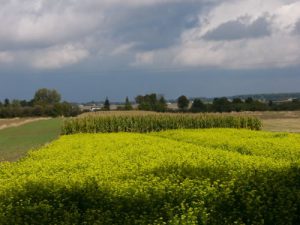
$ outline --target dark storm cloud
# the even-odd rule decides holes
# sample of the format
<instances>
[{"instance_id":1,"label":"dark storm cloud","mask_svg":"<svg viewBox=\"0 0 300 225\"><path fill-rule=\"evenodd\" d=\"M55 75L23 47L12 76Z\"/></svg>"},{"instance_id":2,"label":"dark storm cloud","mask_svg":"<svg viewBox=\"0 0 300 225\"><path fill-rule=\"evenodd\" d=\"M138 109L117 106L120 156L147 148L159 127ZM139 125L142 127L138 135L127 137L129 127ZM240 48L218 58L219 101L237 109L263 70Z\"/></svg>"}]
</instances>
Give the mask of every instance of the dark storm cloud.
<instances>
[{"instance_id":1,"label":"dark storm cloud","mask_svg":"<svg viewBox=\"0 0 300 225\"><path fill-rule=\"evenodd\" d=\"M138 94L149 92L163 93L172 98L182 94L193 96L201 96L232 95L234 90L237 94L257 92L296 90L299 79L295 74L287 81L287 73L298 74L300 54L300 21L296 24L300 10L300 4L295 0L239 1L231 0L71 0L6 0L1 2L0 13L0 98L30 98L36 89L42 87L57 88L70 101L100 100L107 96L120 100L128 95L132 97ZM292 68L297 66L296 71L278 70L278 68ZM271 76L278 71L277 81ZM254 71L254 69L268 69L268 77L265 70ZM258 19L248 24L252 17ZM256 82L261 86L258 90ZM237 76L232 76L236 73L241 73ZM256 73L262 76L257 78Z\"/></svg>"},{"instance_id":2,"label":"dark storm cloud","mask_svg":"<svg viewBox=\"0 0 300 225\"><path fill-rule=\"evenodd\" d=\"M243 23L240 19L232 21L229 21L220 25L220 26L213 30L206 33L203 37L204 39L209 40L221 41L226 40L234 40L250 38L259 38L261 37L271 35L268 21L264 18L262 17L260 18L259 18L249 25Z\"/></svg>"},{"instance_id":3,"label":"dark storm cloud","mask_svg":"<svg viewBox=\"0 0 300 225\"><path fill-rule=\"evenodd\" d=\"M300 19L299 19L295 26L294 31L295 34L300 34Z\"/></svg>"},{"instance_id":4,"label":"dark storm cloud","mask_svg":"<svg viewBox=\"0 0 300 225\"><path fill-rule=\"evenodd\" d=\"M186 29L196 26L198 22L197 16L203 7L203 3L194 3L189 2L185 3L168 3L130 9L128 11L120 13L111 19L111 37L121 42L133 42L137 43L137 48L143 50L150 50L162 48L166 48L175 44L178 40L182 32Z\"/></svg>"}]
</instances>

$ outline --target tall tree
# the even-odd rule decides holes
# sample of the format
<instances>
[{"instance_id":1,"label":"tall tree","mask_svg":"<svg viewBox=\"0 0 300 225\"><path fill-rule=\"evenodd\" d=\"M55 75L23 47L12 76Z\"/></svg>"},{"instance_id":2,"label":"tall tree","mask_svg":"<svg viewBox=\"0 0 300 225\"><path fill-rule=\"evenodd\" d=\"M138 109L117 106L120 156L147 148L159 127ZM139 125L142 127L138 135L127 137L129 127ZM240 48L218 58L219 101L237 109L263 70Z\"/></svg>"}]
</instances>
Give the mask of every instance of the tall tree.
<instances>
[{"instance_id":1,"label":"tall tree","mask_svg":"<svg viewBox=\"0 0 300 225\"><path fill-rule=\"evenodd\" d=\"M222 97L220 98L215 98L213 101L213 107L214 111L221 112L230 112L231 110L231 106L229 101L226 97Z\"/></svg>"},{"instance_id":2,"label":"tall tree","mask_svg":"<svg viewBox=\"0 0 300 225\"><path fill-rule=\"evenodd\" d=\"M157 103L157 111L160 112L165 112L167 109L167 103L164 97L165 96L160 96L160 97Z\"/></svg>"},{"instance_id":3,"label":"tall tree","mask_svg":"<svg viewBox=\"0 0 300 225\"><path fill-rule=\"evenodd\" d=\"M132 110L133 108L131 102L130 102L128 97L126 97L125 102L124 109L127 110Z\"/></svg>"},{"instance_id":4,"label":"tall tree","mask_svg":"<svg viewBox=\"0 0 300 225\"><path fill-rule=\"evenodd\" d=\"M167 107L166 102L163 96L158 95L154 93L150 94L148 94L144 96L138 95L135 100L139 104L138 108L139 110L152 111L157 111L161 112L166 111Z\"/></svg>"},{"instance_id":5,"label":"tall tree","mask_svg":"<svg viewBox=\"0 0 300 225\"><path fill-rule=\"evenodd\" d=\"M206 111L206 106L202 101L201 99L198 98L194 99L194 100L191 107L191 111L194 112L202 112Z\"/></svg>"},{"instance_id":6,"label":"tall tree","mask_svg":"<svg viewBox=\"0 0 300 225\"><path fill-rule=\"evenodd\" d=\"M44 88L37 90L34 96L33 101L35 105L53 105L60 102L61 98L61 95L55 90L54 89L52 90Z\"/></svg>"},{"instance_id":7,"label":"tall tree","mask_svg":"<svg viewBox=\"0 0 300 225\"><path fill-rule=\"evenodd\" d=\"M245 101L245 103L250 104L254 103L254 99L252 97L248 97Z\"/></svg>"},{"instance_id":8,"label":"tall tree","mask_svg":"<svg viewBox=\"0 0 300 225\"><path fill-rule=\"evenodd\" d=\"M234 104L241 104L244 102L239 98L234 98L232 102Z\"/></svg>"},{"instance_id":9,"label":"tall tree","mask_svg":"<svg viewBox=\"0 0 300 225\"><path fill-rule=\"evenodd\" d=\"M7 107L11 104L10 103L9 99L6 98L4 101L4 106Z\"/></svg>"},{"instance_id":10,"label":"tall tree","mask_svg":"<svg viewBox=\"0 0 300 225\"><path fill-rule=\"evenodd\" d=\"M110 103L108 97L106 97L106 99L104 103L103 109L106 110L110 110Z\"/></svg>"},{"instance_id":11,"label":"tall tree","mask_svg":"<svg viewBox=\"0 0 300 225\"><path fill-rule=\"evenodd\" d=\"M177 105L179 109L184 110L188 109L189 103L189 101L187 97L183 95L181 96L177 99Z\"/></svg>"}]
</instances>

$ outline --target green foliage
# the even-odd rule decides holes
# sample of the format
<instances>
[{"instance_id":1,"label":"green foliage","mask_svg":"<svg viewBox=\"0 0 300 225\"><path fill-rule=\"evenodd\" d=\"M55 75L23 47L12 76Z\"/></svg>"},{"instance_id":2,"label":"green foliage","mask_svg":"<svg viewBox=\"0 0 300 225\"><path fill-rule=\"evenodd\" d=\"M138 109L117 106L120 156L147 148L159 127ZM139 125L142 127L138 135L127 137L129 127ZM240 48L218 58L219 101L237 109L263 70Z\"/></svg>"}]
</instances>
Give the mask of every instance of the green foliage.
<instances>
[{"instance_id":1,"label":"green foliage","mask_svg":"<svg viewBox=\"0 0 300 225\"><path fill-rule=\"evenodd\" d=\"M55 90L50 90L45 88L43 89L39 89L35 94L34 98L30 101L22 100L23 101L18 100L14 100L10 103L9 99L5 99L4 107L0 106L0 118L26 117L39 117L43 116L50 117L67 116L65 117L74 116L80 114L80 110L78 106L72 104L65 101L64 102L60 102L61 97L59 93Z\"/></svg>"},{"instance_id":2,"label":"green foliage","mask_svg":"<svg viewBox=\"0 0 300 225\"><path fill-rule=\"evenodd\" d=\"M230 104L229 100L225 97L221 97L223 98L215 98L213 101L213 107L214 111L219 112L230 112L231 110Z\"/></svg>"},{"instance_id":3,"label":"green foliage","mask_svg":"<svg viewBox=\"0 0 300 225\"><path fill-rule=\"evenodd\" d=\"M227 129L211 129L209 130L183 130L146 134L131 134L127 133L111 134L81 134L65 136L38 151L31 152L29 156L20 162L0 164L0 224L124 224L205 224L209 225L256 224L274 224L291 225L300 223L300 167L299 163L300 135Z\"/></svg>"},{"instance_id":4,"label":"green foliage","mask_svg":"<svg viewBox=\"0 0 300 225\"><path fill-rule=\"evenodd\" d=\"M30 106L20 107L22 106L12 106L12 105L8 107L0 107L0 118L4 118L23 117L55 117L64 116L68 117L73 116L80 114L80 110L78 106L65 102L61 102L63 103L57 103L53 105L36 105L32 107Z\"/></svg>"},{"instance_id":5,"label":"green foliage","mask_svg":"<svg viewBox=\"0 0 300 225\"><path fill-rule=\"evenodd\" d=\"M189 106L189 101L187 97L183 95L181 96L177 99L177 105L179 109L183 110L187 110Z\"/></svg>"},{"instance_id":6,"label":"green foliage","mask_svg":"<svg viewBox=\"0 0 300 225\"><path fill-rule=\"evenodd\" d=\"M62 134L86 133L113 132L142 132L140 133L174 129L180 129L189 128L193 129L200 128L215 128L219 127L228 128L246 128L256 130L260 130L262 125L260 120L254 117L238 116L211 115L205 114L192 115L190 114L159 114L149 115L122 115L116 116L112 115L94 116L89 116L69 119L65 120L62 130Z\"/></svg>"},{"instance_id":7,"label":"green foliage","mask_svg":"<svg viewBox=\"0 0 300 225\"><path fill-rule=\"evenodd\" d=\"M138 108L139 110L150 111L163 112L167 110L167 107L166 102L163 96L158 96L157 94L153 93L151 94L150 94L143 96L140 95L136 97L135 101L139 104Z\"/></svg>"},{"instance_id":8,"label":"green foliage","mask_svg":"<svg viewBox=\"0 0 300 225\"><path fill-rule=\"evenodd\" d=\"M52 90L44 88L43 88L36 91L34 96L33 101L35 105L52 105L60 102L61 98L61 96L56 90Z\"/></svg>"},{"instance_id":9,"label":"green foliage","mask_svg":"<svg viewBox=\"0 0 300 225\"><path fill-rule=\"evenodd\" d=\"M109 111L110 109L110 103L108 97L106 97L106 99L104 103L103 109Z\"/></svg>"},{"instance_id":10,"label":"green foliage","mask_svg":"<svg viewBox=\"0 0 300 225\"><path fill-rule=\"evenodd\" d=\"M4 107L8 107L10 104L10 103L9 99L5 99L4 102Z\"/></svg>"},{"instance_id":11,"label":"green foliage","mask_svg":"<svg viewBox=\"0 0 300 225\"><path fill-rule=\"evenodd\" d=\"M201 99L194 99L193 103L190 110L192 112L205 112L207 109L206 105L203 103Z\"/></svg>"},{"instance_id":12,"label":"green foliage","mask_svg":"<svg viewBox=\"0 0 300 225\"><path fill-rule=\"evenodd\" d=\"M131 102L130 102L128 97L126 97L125 101L124 110L132 110L133 108Z\"/></svg>"}]
</instances>

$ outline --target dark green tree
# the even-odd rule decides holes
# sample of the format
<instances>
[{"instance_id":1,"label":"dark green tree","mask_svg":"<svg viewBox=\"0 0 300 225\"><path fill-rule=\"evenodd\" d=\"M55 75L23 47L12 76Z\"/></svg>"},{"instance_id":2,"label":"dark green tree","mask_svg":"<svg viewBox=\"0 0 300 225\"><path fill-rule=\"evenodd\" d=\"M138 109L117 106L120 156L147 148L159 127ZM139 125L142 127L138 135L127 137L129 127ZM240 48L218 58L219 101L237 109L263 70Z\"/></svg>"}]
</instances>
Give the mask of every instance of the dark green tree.
<instances>
[{"instance_id":1,"label":"dark green tree","mask_svg":"<svg viewBox=\"0 0 300 225\"><path fill-rule=\"evenodd\" d=\"M254 103L254 101L252 97L248 97L245 101L245 103L250 104Z\"/></svg>"},{"instance_id":2,"label":"dark green tree","mask_svg":"<svg viewBox=\"0 0 300 225\"><path fill-rule=\"evenodd\" d=\"M231 105L233 106L231 107L233 111L239 112L245 110L245 106L244 108L245 103L241 100L243 99L238 98L234 98Z\"/></svg>"},{"instance_id":3,"label":"dark green tree","mask_svg":"<svg viewBox=\"0 0 300 225\"><path fill-rule=\"evenodd\" d=\"M177 105L180 110L184 110L188 109L189 103L189 101L187 97L183 95L181 96L177 99Z\"/></svg>"},{"instance_id":4,"label":"dark green tree","mask_svg":"<svg viewBox=\"0 0 300 225\"><path fill-rule=\"evenodd\" d=\"M221 97L223 98L215 98L213 101L213 110L217 112L230 112L231 110L231 105L227 98L225 97Z\"/></svg>"},{"instance_id":5,"label":"dark green tree","mask_svg":"<svg viewBox=\"0 0 300 225\"><path fill-rule=\"evenodd\" d=\"M4 101L4 107L6 107L10 106L10 102L9 99L6 98Z\"/></svg>"},{"instance_id":6,"label":"dark green tree","mask_svg":"<svg viewBox=\"0 0 300 225\"><path fill-rule=\"evenodd\" d=\"M191 107L191 111L194 112L205 112L206 110L206 106L201 99L197 98L195 99L194 100Z\"/></svg>"},{"instance_id":7,"label":"dark green tree","mask_svg":"<svg viewBox=\"0 0 300 225\"><path fill-rule=\"evenodd\" d=\"M157 94L153 93L152 94L148 94L144 96L138 95L135 100L139 104L138 108L139 110L152 111L156 111L161 112L166 111L167 107L166 102L163 96L160 96L160 98Z\"/></svg>"},{"instance_id":8,"label":"dark green tree","mask_svg":"<svg viewBox=\"0 0 300 225\"><path fill-rule=\"evenodd\" d=\"M44 88L37 90L35 94L33 99L34 105L43 105L41 106L49 105L53 105L60 102L61 98L61 95L55 90L54 89L52 90Z\"/></svg>"},{"instance_id":9,"label":"dark green tree","mask_svg":"<svg viewBox=\"0 0 300 225\"><path fill-rule=\"evenodd\" d=\"M234 98L232 102L234 104L241 104L244 102L239 98Z\"/></svg>"},{"instance_id":10,"label":"dark green tree","mask_svg":"<svg viewBox=\"0 0 300 225\"><path fill-rule=\"evenodd\" d=\"M160 97L157 103L157 110L155 111L161 112L165 112L167 109L167 103L164 97L165 96L160 96Z\"/></svg>"},{"instance_id":11,"label":"dark green tree","mask_svg":"<svg viewBox=\"0 0 300 225\"><path fill-rule=\"evenodd\" d=\"M127 110L132 110L133 108L131 102L130 102L128 97L126 97L125 102L124 109Z\"/></svg>"},{"instance_id":12,"label":"dark green tree","mask_svg":"<svg viewBox=\"0 0 300 225\"><path fill-rule=\"evenodd\" d=\"M271 107L273 106L273 101L271 100L268 101L268 106Z\"/></svg>"},{"instance_id":13,"label":"dark green tree","mask_svg":"<svg viewBox=\"0 0 300 225\"><path fill-rule=\"evenodd\" d=\"M110 103L108 97L106 97L106 99L104 103L103 109L106 110L108 110L109 112L110 108Z\"/></svg>"}]
</instances>

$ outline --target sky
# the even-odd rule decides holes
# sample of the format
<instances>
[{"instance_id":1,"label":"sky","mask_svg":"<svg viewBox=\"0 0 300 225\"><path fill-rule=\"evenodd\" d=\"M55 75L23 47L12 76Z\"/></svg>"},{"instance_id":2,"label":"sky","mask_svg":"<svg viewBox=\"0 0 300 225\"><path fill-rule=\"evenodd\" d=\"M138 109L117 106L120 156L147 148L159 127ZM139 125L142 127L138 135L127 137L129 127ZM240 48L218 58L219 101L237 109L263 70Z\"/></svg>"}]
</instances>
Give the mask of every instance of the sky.
<instances>
[{"instance_id":1,"label":"sky","mask_svg":"<svg viewBox=\"0 0 300 225\"><path fill-rule=\"evenodd\" d=\"M184 94L190 97L214 97L244 94L291 92L300 92L300 0L84 0L0 0L0 101L5 98L16 99L30 99L38 88L49 88L58 90L65 100L79 102L104 100L106 96L113 101L123 101L127 95L132 99L139 94L156 93L162 94L170 100Z\"/></svg>"}]
</instances>

